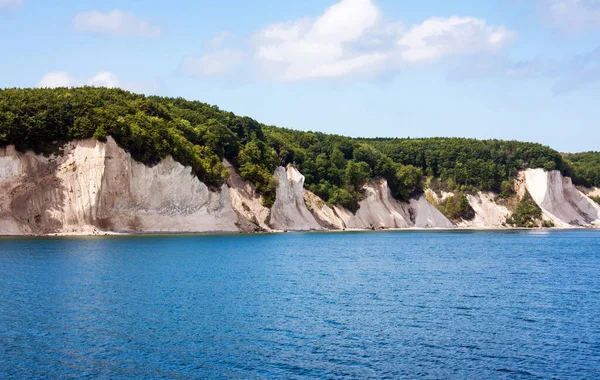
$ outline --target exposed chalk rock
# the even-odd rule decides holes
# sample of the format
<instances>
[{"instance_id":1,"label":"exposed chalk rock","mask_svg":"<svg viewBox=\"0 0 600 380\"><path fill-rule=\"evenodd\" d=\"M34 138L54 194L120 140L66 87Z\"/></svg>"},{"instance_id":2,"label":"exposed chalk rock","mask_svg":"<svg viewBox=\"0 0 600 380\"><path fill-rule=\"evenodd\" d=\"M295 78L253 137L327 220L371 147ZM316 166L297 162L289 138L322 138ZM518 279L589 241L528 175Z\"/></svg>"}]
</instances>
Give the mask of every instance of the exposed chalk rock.
<instances>
[{"instance_id":1,"label":"exposed chalk rock","mask_svg":"<svg viewBox=\"0 0 600 380\"><path fill-rule=\"evenodd\" d=\"M307 208L304 199L304 176L297 171L294 167L288 165L287 169L283 167L278 167L275 171L274 177L277 182L276 199L271 210L269 225L273 228L279 230L303 231L312 230L323 230L323 228Z\"/></svg>"},{"instance_id":2,"label":"exposed chalk rock","mask_svg":"<svg viewBox=\"0 0 600 380\"><path fill-rule=\"evenodd\" d=\"M256 190L254 186L246 181L239 175L234 167L226 159L222 162L229 172L229 176L227 183L230 188L230 194L232 207L241 218L240 222L242 230L261 230L266 231L270 230L268 223L270 215L270 210L262 205L262 196Z\"/></svg>"},{"instance_id":3,"label":"exposed chalk rock","mask_svg":"<svg viewBox=\"0 0 600 380\"><path fill-rule=\"evenodd\" d=\"M370 228L374 229L391 228L406 228L411 227L411 222L406 218L405 210L401 204L392 197L392 196L386 180L372 180L364 187L365 197L359 204L359 208L355 215L348 220L346 224L349 228L360 229Z\"/></svg>"},{"instance_id":4,"label":"exposed chalk rock","mask_svg":"<svg viewBox=\"0 0 600 380\"><path fill-rule=\"evenodd\" d=\"M343 219L338 214L341 210L336 207L333 208L326 204L321 198L306 189L304 195L305 202L307 207L320 225L328 229L337 230L342 230L347 229ZM342 215L351 214L348 210L343 210Z\"/></svg>"},{"instance_id":5,"label":"exposed chalk rock","mask_svg":"<svg viewBox=\"0 0 600 380\"><path fill-rule=\"evenodd\" d=\"M455 195L455 193L442 191L440 195L431 189L429 189L429 188L425 190L425 196L429 199L431 199L434 204L438 205L444 202L449 198Z\"/></svg>"},{"instance_id":6,"label":"exposed chalk rock","mask_svg":"<svg viewBox=\"0 0 600 380\"><path fill-rule=\"evenodd\" d=\"M589 197L600 197L600 188L594 187L592 188L586 188L580 189L583 193Z\"/></svg>"},{"instance_id":7,"label":"exposed chalk rock","mask_svg":"<svg viewBox=\"0 0 600 380\"><path fill-rule=\"evenodd\" d=\"M452 222L448 219L436 208L432 204L428 202L425 196L422 196L417 199L411 199L407 211L409 216L410 216L413 227L422 228L453 228L454 226Z\"/></svg>"},{"instance_id":8,"label":"exposed chalk rock","mask_svg":"<svg viewBox=\"0 0 600 380\"><path fill-rule=\"evenodd\" d=\"M0 149L0 234L5 235L70 233L75 234L94 234L102 232L228 232L241 231L379 229L410 228L453 228L453 223L443 216L432 203L444 202L452 193L436 194L429 189L424 196L405 202L395 201L385 179L372 180L364 186L365 196L355 214L340 206L330 206L317 196L304 188L304 177L292 166L277 168L274 174L277 183L275 203L271 210L263 206L261 197L253 186L242 179L230 163L223 161L230 174L226 184L217 191L210 189L192 174L192 170L168 157L151 168L136 161L109 137L105 144L94 140L74 141L63 146L63 155L47 157L29 152L18 152L11 146ZM515 186L521 197L527 190L543 210L544 219L552 220L557 227L600 227L600 206L588 197L600 195L600 189L578 189L557 171L547 172L541 169L531 169L520 173ZM460 222L459 226L473 228L500 228L511 211L497 203L494 193L479 193L467 197L476 214L474 221Z\"/></svg>"},{"instance_id":9,"label":"exposed chalk rock","mask_svg":"<svg viewBox=\"0 0 600 380\"><path fill-rule=\"evenodd\" d=\"M596 226L600 225L600 206L576 188L572 183L571 178L563 177L559 171L555 171L547 172L542 169L529 169L519 175L523 186L527 189L536 203L542 208L544 219L549 219L558 227L583 227Z\"/></svg>"},{"instance_id":10,"label":"exposed chalk rock","mask_svg":"<svg viewBox=\"0 0 600 380\"><path fill-rule=\"evenodd\" d=\"M23 154L14 152L12 156L20 161L21 176L4 177L0 183L1 189L9 191L9 196L0 196L0 234L92 233L98 231L139 232L185 232L238 231L238 216L230 205L229 190L225 185L220 192L212 192L191 173L191 169L168 158L151 168L135 161L110 138L105 144L92 139L66 144L63 156L46 157L28 152Z\"/></svg>"},{"instance_id":11,"label":"exposed chalk rock","mask_svg":"<svg viewBox=\"0 0 600 380\"><path fill-rule=\"evenodd\" d=\"M365 198L359 204L359 208L355 215L346 210L335 207L336 216L340 218L349 229L391 229L416 227L421 228L452 228L453 224L422 196L407 203L394 200L386 180L380 179L371 181L365 186Z\"/></svg>"},{"instance_id":12,"label":"exposed chalk rock","mask_svg":"<svg viewBox=\"0 0 600 380\"><path fill-rule=\"evenodd\" d=\"M512 213L508 208L497 203L496 195L494 193L484 192L480 192L475 195L466 195L469 203L475 212L475 218L470 221L464 221L458 225L462 227L479 228L504 228L506 220Z\"/></svg>"}]
</instances>

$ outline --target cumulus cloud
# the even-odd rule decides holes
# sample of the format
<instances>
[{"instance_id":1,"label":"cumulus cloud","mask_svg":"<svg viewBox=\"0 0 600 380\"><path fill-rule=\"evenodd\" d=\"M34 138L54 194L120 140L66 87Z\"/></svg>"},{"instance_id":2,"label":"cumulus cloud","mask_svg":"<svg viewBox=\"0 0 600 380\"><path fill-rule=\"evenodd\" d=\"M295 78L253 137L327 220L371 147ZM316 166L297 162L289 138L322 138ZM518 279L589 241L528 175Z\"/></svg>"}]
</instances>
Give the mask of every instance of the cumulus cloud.
<instances>
[{"instance_id":1,"label":"cumulus cloud","mask_svg":"<svg viewBox=\"0 0 600 380\"><path fill-rule=\"evenodd\" d=\"M37 87L44 88L71 87L78 85L78 81L66 72L49 72L44 75L40 80L37 85Z\"/></svg>"},{"instance_id":2,"label":"cumulus cloud","mask_svg":"<svg viewBox=\"0 0 600 380\"><path fill-rule=\"evenodd\" d=\"M23 4L23 0L0 0L0 8L12 8L20 6Z\"/></svg>"},{"instance_id":3,"label":"cumulus cloud","mask_svg":"<svg viewBox=\"0 0 600 380\"><path fill-rule=\"evenodd\" d=\"M153 24L147 20L139 18L130 12L117 9L109 12L103 12L96 10L81 12L75 15L73 22L73 28L78 31L102 34L112 36L152 37L156 37L161 35L161 30L159 26Z\"/></svg>"},{"instance_id":4,"label":"cumulus cloud","mask_svg":"<svg viewBox=\"0 0 600 380\"><path fill-rule=\"evenodd\" d=\"M571 33L583 32L596 30L600 30L600 0L540 0L545 19L554 27L559 30Z\"/></svg>"},{"instance_id":5,"label":"cumulus cloud","mask_svg":"<svg viewBox=\"0 0 600 380\"><path fill-rule=\"evenodd\" d=\"M414 62L429 61L452 55L462 55L499 50L516 39L516 33L503 26L490 26L483 20L471 17L452 17L448 18L432 18L419 25L413 27L399 39L398 46L401 50L400 57L407 62Z\"/></svg>"},{"instance_id":6,"label":"cumulus cloud","mask_svg":"<svg viewBox=\"0 0 600 380\"><path fill-rule=\"evenodd\" d=\"M250 45L246 47L249 63L266 78L283 81L297 81L309 79L358 77L371 76L413 64L421 64L453 56L462 56L482 53L487 54L497 52L516 39L516 33L501 25L489 25L485 20L469 17L430 18L419 24L407 27L399 21L387 20L373 0L341 0L327 9L317 18L304 18L293 21L270 24L253 33ZM190 75L221 74L233 68L243 57L239 51L228 50L215 51L196 58L187 58L183 61L180 72ZM214 41L220 43L225 38L219 35Z\"/></svg>"},{"instance_id":7,"label":"cumulus cloud","mask_svg":"<svg viewBox=\"0 0 600 380\"><path fill-rule=\"evenodd\" d=\"M194 57L192 56L184 58L179 70L182 75L193 76L214 76L226 73L239 64L243 58L243 52L239 50L229 49L223 49L203 55L199 57Z\"/></svg>"},{"instance_id":8,"label":"cumulus cloud","mask_svg":"<svg viewBox=\"0 0 600 380\"><path fill-rule=\"evenodd\" d=\"M291 81L312 78L339 77L373 70L376 66L384 64L389 52L376 41L368 42L367 37L377 34L377 29L382 28L382 16L380 11L371 0L343 0L329 8L315 20L303 19L292 22L269 25L254 35L255 58L267 75L274 75L278 79Z\"/></svg>"},{"instance_id":9,"label":"cumulus cloud","mask_svg":"<svg viewBox=\"0 0 600 380\"><path fill-rule=\"evenodd\" d=\"M87 85L97 87L101 87L114 88L119 87L120 83L119 79L114 73L110 72L100 72L94 76L87 81Z\"/></svg>"},{"instance_id":10,"label":"cumulus cloud","mask_svg":"<svg viewBox=\"0 0 600 380\"><path fill-rule=\"evenodd\" d=\"M42 88L73 87L86 85L96 87L120 88L137 93L141 93L149 95L154 95L160 93L164 87L160 80L148 80L129 82L122 82L116 74L108 71L104 71L96 74L86 80L81 80L71 75L67 72L51 72L44 74L36 86Z\"/></svg>"}]
</instances>

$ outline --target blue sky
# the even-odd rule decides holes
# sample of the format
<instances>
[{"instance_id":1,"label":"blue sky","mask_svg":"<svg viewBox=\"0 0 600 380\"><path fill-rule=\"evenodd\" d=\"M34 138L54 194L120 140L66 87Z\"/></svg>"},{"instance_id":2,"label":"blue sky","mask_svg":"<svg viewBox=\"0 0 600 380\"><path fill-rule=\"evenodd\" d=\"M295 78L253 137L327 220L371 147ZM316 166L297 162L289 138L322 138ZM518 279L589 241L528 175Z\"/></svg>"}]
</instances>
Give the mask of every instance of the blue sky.
<instances>
[{"instance_id":1,"label":"blue sky","mask_svg":"<svg viewBox=\"0 0 600 380\"><path fill-rule=\"evenodd\" d=\"M89 85L122 87L137 92L201 100L269 124L304 130L313 130L355 136L417 137L448 136L513 139L540 142L562 151L600 150L600 0L433 0L411 1L389 0L240 0L163 2L158 0L92 1L0 0L0 87L43 87Z\"/></svg>"}]
</instances>

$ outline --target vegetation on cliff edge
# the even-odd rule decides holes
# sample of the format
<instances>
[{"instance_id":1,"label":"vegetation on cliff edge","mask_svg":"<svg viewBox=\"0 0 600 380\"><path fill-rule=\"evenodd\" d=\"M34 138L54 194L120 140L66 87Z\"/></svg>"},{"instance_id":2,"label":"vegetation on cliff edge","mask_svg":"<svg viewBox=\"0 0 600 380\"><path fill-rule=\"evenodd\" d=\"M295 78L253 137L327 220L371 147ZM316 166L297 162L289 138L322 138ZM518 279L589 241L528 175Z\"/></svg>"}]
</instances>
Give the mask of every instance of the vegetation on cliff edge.
<instances>
[{"instance_id":1,"label":"vegetation on cliff edge","mask_svg":"<svg viewBox=\"0 0 600 380\"><path fill-rule=\"evenodd\" d=\"M527 228L532 228L539 227L542 216L543 215L542 210L533 199L528 191L527 191L517 205L515 211L507 220L507 224L514 227Z\"/></svg>"},{"instance_id":2,"label":"vegetation on cliff edge","mask_svg":"<svg viewBox=\"0 0 600 380\"><path fill-rule=\"evenodd\" d=\"M597 184L600 180L594 173L600 162L594 154L569 156L565 161L558 152L538 144L509 141L448 138L414 139L358 139L316 132L304 132L264 125L248 117L242 117L201 102L182 99L139 95L118 89L84 87L49 89L0 89L0 146L13 144L19 149L47 153L74 139L96 138L104 141L109 135L136 160L152 165L169 155L182 164L190 166L199 179L215 190L223 183L229 174L222 164L223 159L229 160L239 171L242 177L254 184L263 195L266 207L274 201L275 185L272 173L277 166L293 164L306 176L306 187L331 204L339 204L355 211L362 196L362 186L373 177L386 178L394 197L404 201L422 192L424 176L439 178L448 188L468 192L483 190L506 192L519 170L536 167L574 172L575 184ZM454 214L468 217L471 211L462 209L460 199L456 203L460 210Z\"/></svg>"}]
</instances>

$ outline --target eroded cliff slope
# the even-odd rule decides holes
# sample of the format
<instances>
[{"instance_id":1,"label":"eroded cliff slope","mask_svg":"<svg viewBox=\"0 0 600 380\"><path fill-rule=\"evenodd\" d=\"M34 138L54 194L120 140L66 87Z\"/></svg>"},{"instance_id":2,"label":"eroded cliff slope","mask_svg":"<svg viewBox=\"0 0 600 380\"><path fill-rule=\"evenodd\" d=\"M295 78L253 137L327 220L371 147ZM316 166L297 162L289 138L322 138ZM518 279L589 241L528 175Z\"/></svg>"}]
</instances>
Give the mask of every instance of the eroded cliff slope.
<instances>
[{"instance_id":1,"label":"eroded cliff slope","mask_svg":"<svg viewBox=\"0 0 600 380\"><path fill-rule=\"evenodd\" d=\"M191 170L168 157L153 167L149 167L134 160L109 137L106 144L92 139L72 142L64 146L62 155L47 157L30 152L22 153L10 147L0 149L0 234L9 235L68 233L131 232L171 232L304 231L415 228L503 228L510 211L498 202L493 193L481 193L466 196L475 213L475 219L452 224L427 198L432 198L436 204L453 194L445 193L439 196L428 190L428 195L401 202L395 200L385 179L374 179L364 186L364 197L356 214L340 206L330 206L317 196L304 188L304 176L292 166L276 168L274 175L277 184L275 204L270 209L263 206L261 197L254 187L242 179L230 163L223 161L230 174L228 181L217 191L212 191L193 174ZM541 169L531 169L521 173L515 185L521 195L527 190L543 211L544 218L550 220L558 227L600 227L600 207L557 171L547 172Z\"/></svg>"}]
</instances>

